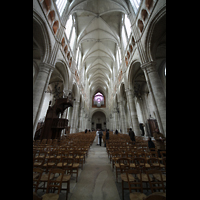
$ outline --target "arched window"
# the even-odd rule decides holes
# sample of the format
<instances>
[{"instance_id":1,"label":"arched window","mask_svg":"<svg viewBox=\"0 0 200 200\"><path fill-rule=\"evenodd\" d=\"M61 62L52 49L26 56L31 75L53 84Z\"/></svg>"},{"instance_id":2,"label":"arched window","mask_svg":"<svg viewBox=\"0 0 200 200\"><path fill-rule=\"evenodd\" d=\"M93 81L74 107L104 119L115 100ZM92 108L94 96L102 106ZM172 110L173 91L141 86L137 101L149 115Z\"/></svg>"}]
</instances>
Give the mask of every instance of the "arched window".
<instances>
[{"instance_id":1,"label":"arched window","mask_svg":"<svg viewBox=\"0 0 200 200\"><path fill-rule=\"evenodd\" d=\"M97 107L95 106L100 107L105 107L105 103L103 94L99 92L98 92L94 95L93 102L93 107Z\"/></svg>"},{"instance_id":2,"label":"arched window","mask_svg":"<svg viewBox=\"0 0 200 200\"><path fill-rule=\"evenodd\" d=\"M123 48L124 52L125 51L127 44L127 39L124 26L122 28L122 41L124 50Z\"/></svg>"},{"instance_id":3,"label":"arched window","mask_svg":"<svg viewBox=\"0 0 200 200\"><path fill-rule=\"evenodd\" d=\"M66 30L65 31L68 39L69 39L72 26L72 15L70 15L68 20L67 21L66 26Z\"/></svg>"},{"instance_id":4,"label":"arched window","mask_svg":"<svg viewBox=\"0 0 200 200\"><path fill-rule=\"evenodd\" d=\"M126 23L124 23L126 28L128 39L131 33L131 24L129 19L125 13L125 15L124 22Z\"/></svg>"},{"instance_id":5,"label":"arched window","mask_svg":"<svg viewBox=\"0 0 200 200\"><path fill-rule=\"evenodd\" d=\"M73 51L76 37L75 28L74 26L73 28L70 41L70 46L72 51Z\"/></svg>"},{"instance_id":6,"label":"arched window","mask_svg":"<svg viewBox=\"0 0 200 200\"><path fill-rule=\"evenodd\" d=\"M64 10L65 6L67 2L67 0L57 0L56 3L58 10L60 14L60 16L61 16Z\"/></svg>"},{"instance_id":7,"label":"arched window","mask_svg":"<svg viewBox=\"0 0 200 200\"><path fill-rule=\"evenodd\" d=\"M135 13L136 14L140 5L141 1L142 0L130 0L130 1Z\"/></svg>"}]
</instances>

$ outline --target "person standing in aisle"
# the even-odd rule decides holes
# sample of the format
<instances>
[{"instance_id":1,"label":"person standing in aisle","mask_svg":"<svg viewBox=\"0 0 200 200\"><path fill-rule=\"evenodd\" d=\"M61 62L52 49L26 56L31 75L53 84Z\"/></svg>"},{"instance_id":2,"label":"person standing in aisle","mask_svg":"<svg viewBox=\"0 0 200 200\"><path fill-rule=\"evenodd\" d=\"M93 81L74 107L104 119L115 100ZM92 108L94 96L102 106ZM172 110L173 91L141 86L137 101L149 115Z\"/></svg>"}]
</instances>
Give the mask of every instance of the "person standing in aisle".
<instances>
[{"instance_id":1,"label":"person standing in aisle","mask_svg":"<svg viewBox=\"0 0 200 200\"><path fill-rule=\"evenodd\" d=\"M99 145L99 129L97 129L96 134L96 140L97 144L95 145Z\"/></svg>"},{"instance_id":2,"label":"person standing in aisle","mask_svg":"<svg viewBox=\"0 0 200 200\"><path fill-rule=\"evenodd\" d=\"M106 139L104 147L106 147L106 143L109 138L109 129L106 129Z\"/></svg>"},{"instance_id":3,"label":"person standing in aisle","mask_svg":"<svg viewBox=\"0 0 200 200\"><path fill-rule=\"evenodd\" d=\"M99 133L99 140L100 144L99 142L100 146L101 146L101 142L103 134L102 130L100 130Z\"/></svg>"}]
</instances>

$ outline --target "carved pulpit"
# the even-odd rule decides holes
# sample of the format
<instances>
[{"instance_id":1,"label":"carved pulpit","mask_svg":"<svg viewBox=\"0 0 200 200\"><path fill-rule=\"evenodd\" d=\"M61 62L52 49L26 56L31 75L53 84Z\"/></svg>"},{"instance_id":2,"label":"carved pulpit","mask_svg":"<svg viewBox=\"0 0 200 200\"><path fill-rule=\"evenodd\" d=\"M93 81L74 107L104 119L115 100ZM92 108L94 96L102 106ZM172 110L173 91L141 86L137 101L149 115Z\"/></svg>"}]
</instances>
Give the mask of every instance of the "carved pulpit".
<instances>
[{"instance_id":1,"label":"carved pulpit","mask_svg":"<svg viewBox=\"0 0 200 200\"><path fill-rule=\"evenodd\" d=\"M65 98L61 98L57 99L54 105L52 106L49 105L45 119L45 120L40 137L40 140L45 139L60 139L61 132L63 129L67 129L68 125L68 119L63 119L58 117L61 112L61 116L67 107L73 107L73 102L71 98L69 97Z\"/></svg>"}]
</instances>

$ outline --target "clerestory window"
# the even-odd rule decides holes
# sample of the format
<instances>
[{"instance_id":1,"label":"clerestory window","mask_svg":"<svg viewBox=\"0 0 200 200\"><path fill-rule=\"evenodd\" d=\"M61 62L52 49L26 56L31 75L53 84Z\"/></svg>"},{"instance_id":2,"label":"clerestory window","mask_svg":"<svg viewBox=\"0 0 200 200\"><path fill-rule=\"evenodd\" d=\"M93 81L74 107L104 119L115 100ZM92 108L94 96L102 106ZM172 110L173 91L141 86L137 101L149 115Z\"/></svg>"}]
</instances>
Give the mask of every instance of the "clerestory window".
<instances>
[{"instance_id":1,"label":"clerestory window","mask_svg":"<svg viewBox=\"0 0 200 200\"><path fill-rule=\"evenodd\" d=\"M140 5L141 1L142 0L130 0L132 6L135 13L136 14Z\"/></svg>"},{"instance_id":2,"label":"clerestory window","mask_svg":"<svg viewBox=\"0 0 200 200\"><path fill-rule=\"evenodd\" d=\"M60 16L61 16L63 12L67 2L67 0L57 0L56 3Z\"/></svg>"}]
</instances>

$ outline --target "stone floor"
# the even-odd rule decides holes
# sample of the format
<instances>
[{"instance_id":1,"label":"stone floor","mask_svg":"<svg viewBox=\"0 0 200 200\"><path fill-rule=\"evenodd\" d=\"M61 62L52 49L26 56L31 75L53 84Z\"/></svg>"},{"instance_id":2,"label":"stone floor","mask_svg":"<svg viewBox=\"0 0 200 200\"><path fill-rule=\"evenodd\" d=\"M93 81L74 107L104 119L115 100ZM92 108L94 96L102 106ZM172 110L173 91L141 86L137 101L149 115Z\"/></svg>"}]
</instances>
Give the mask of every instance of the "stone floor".
<instances>
[{"instance_id":1,"label":"stone floor","mask_svg":"<svg viewBox=\"0 0 200 200\"><path fill-rule=\"evenodd\" d=\"M68 195L68 200L122 200L121 179L119 175L118 182L116 182L115 177L115 171L112 171L112 167L107 155L106 148L103 146L96 145L95 141L89 151L88 156L82 170L80 168L77 184L75 181L75 175L71 178L70 183L70 192ZM66 200L66 192L62 190L59 196L59 200ZM125 189L124 196L124 200L130 200L129 195L129 191ZM38 196L42 196L46 191L38 190L37 192ZM148 195L152 192L149 191L144 191L145 194Z\"/></svg>"}]
</instances>

